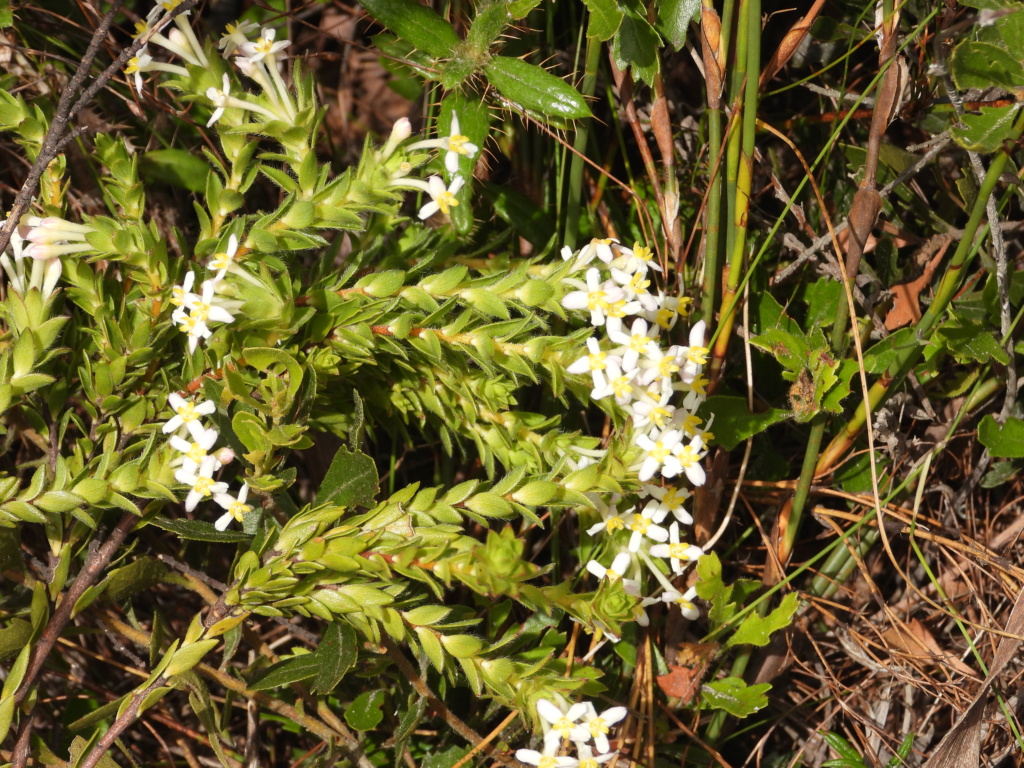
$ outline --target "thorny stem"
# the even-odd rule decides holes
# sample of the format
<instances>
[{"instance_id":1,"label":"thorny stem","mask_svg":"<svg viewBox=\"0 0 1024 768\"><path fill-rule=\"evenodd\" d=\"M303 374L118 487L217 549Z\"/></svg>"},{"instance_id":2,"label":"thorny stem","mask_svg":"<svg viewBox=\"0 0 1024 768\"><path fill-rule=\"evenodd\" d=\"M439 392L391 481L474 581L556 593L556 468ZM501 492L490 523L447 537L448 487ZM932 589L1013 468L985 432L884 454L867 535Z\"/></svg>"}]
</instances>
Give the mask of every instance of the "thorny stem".
<instances>
[{"instance_id":1,"label":"thorny stem","mask_svg":"<svg viewBox=\"0 0 1024 768\"><path fill-rule=\"evenodd\" d=\"M16 705L22 702L42 670L45 662L71 617L74 606L87 589L92 586L123 543L128 533L139 519L135 513L125 513L103 544L90 553L75 580L62 597L61 601L51 617L32 652L28 667L21 685L14 695ZM30 712L24 714L12 760L13 768L24 768L29 757L29 744L33 718Z\"/></svg>"}]
</instances>

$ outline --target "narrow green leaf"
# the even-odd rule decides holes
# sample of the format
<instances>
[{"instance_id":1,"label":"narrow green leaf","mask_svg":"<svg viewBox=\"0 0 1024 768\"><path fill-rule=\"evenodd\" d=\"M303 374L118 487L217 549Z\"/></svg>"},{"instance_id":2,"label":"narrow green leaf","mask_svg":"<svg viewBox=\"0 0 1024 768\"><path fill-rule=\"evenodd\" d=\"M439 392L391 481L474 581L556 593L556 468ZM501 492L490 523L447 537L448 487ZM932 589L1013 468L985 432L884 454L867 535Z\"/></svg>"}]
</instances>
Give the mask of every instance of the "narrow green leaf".
<instances>
[{"instance_id":1,"label":"narrow green leaf","mask_svg":"<svg viewBox=\"0 0 1024 768\"><path fill-rule=\"evenodd\" d=\"M142 154L139 159L139 171L144 180L154 184L176 186L192 192L202 192L206 189L207 177L210 173L210 168L206 161L185 150L177 149L159 149Z\"/></svg>"},{"instance_id":2,"label":"narrow green leaf","mask_svg":"<svg viewBox=\"0 0 1024 768\"><path fill-rule=\"evenodd\" d=\"M452 26L431 9L413 0L366 0L362 4L368 13L389 29L418 48L437 58L450 57L461 41Z\"/></svg>"},{"instance_id":3,"label":"narrow green leaf","mask_svg":"<svg viewBox=\"0 0 1024 768\"><path fill-rule=\"evenodd\" d=\"M318 674L322 659L317 658L315 652L290 658L277 662L266 669L256 678L248 684L247 689L255 691L270 690L311 678Z\"/></svg>"},{"instance_id":4,"label":"narrow green leaf","mask_svg":"<svg viewBox=\"0 0 1024 768\"><path fill-rule=\"evenodd\" d=\"M339 620L329 624L314 654L320 665L310 691L316 694L327 694L334 690L345 674L353 668L358 657L359 639L354 629L346 622Z\"/></svg>"},{"instance_id":5,"label":"narrow green leaf","mask_svg":"<svg viewBox=\"0 0 1024 768\"><path fill-rule=\"evenodd\" d=\"M508 3L503 0L498 0L487 5L481 4L478 8L477 13L467 34L466 41L468 48L479 56L487 53L490 47L501 34L510 21L509 16Z\"/></svg>"},{"instance_id":6,"label":"narrow green leaf","mask_svg":"<svg viewBox=\"0 0 1024 768\"><path fill-rule=\"evenodd\" d=\"M590 117L591 112L584 99L573 87L540 67L522 60L498 55L484 68L489 81L509 101L544 117L566 120Z\"/></svg>"},{"instance_id":7,"label":"narrow green leaf","mask_svg":"<svg viewBox=\"0 0 1024 768\"><path fill-rule=\"evenodd\" d=\"M161 516L156 516L148 521L148 523L164 530L170 531L187 540L226 543L246 541L252 538L249 534L232 530L218 531L211 522L182 519L172 519Z\"/></svg>"}]
</instances>

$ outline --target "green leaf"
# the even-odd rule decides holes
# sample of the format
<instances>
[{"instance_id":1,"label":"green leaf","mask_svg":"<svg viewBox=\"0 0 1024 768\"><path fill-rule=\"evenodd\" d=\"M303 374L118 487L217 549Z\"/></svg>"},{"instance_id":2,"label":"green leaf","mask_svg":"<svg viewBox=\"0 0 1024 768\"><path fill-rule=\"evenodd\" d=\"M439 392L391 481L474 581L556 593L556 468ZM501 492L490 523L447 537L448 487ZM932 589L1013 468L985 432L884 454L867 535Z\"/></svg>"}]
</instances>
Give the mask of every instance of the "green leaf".
<instances>
[{"instance_id":1,"label":"green leaf","mask_svg":"<svg viewBox=\"0 0 1024 768\"><path fill-rule=\"evenodd\" d=\"M161 516L156 516L148 521L148 523L164 530L170 531L187 540L223 543L233 543L251 540L252 536L243 532L230 530L218 531L212 523L203 521L182 519L172 519Z\"/></svg>"},{"instance_id":2,"label":"green leaf","mask_svg":"<svg viewBox=\"0 0 1024 768\"><path fill-rule=\"evenodd\" d=\"M345 674L353 668L358 657L359 639L351 625L343 621L335 621L329 624L313 655L318 660L319 666L315 679L311 686L311 691L316 694L327 694L334 690Z\"/></svg>"},{"instance_id":3,"label":"green leaf","mask_svg":"<svg viewBox=\"0 0 1024 768\"><path fill-rule=\"evenodd\" d=\"M376 467L372 459L361 452L353 452L344 446L337 451L316 495L317 504L329 503L339 506L350 508L356 506L373 507L378 489L378 477Z\"/></svg>"},{"instance_id":4,"label":"green leaf","mask_svg":"<svg viewBox=\"0 0 1024 768\"><path fill-rule=\"evenodd\" d=\"M590 13L587 29L587 36L602 42L607 40L614 36L620 25L624 14L614 0L582 0Z\"/></svg>"},{"instance_id":5,"label":"green leaf","mask_svg":"<svg viewBox=\"0 0 1024 768\"><path fill-rule=\"evenodd\" d=\"M698 18L701 10L701 0L661 0L657 5L656 29L677 51L684 47L690 22Z\"/></svg>"},{"instance_id":6,"label":"green leaf","mask_svg":"<svg viewBox=\"0 0 1024 768\"><path fill-rule=\"evenodd\" d=\"M460 41L452 26L431 9L413 0L367 0L362 4L369 14L386 27L418 48L437 58L446 58L452 56Z\"/></svg>"},{"instance_id":7,"label":"green leaf","mask_svg":"<svg viewBox=\"0 0 1024 768\"><path fill-rule=\"evenodd\" d=\"M706 413L714 415L713 432L715 436L715 442L730 450L752 436L762 432L772 425L788 418L790 414L786 411L772 408L765 412L752 414L748 411L746 399L738 396L715 395L708 397L702 410Z\"/></svg>"},{"instance_id":8,"label":"green leaf","mask_svg":"<svg viewBox=\"0 0 1024 768\"><path fill-rule=\"evenodd\" d=\"M634 77L652 85L660 67L659 52L661 41L656 31L641 14L631 9L627 9L613 41L613 54L616 66L623 71L632 67Z\"/></svg>"},{"instance_id":9,"label":"green leaf","mask_svg":"<svg viewBox=\"0 0 1024 768\"><path fill-rule=\"evenodd\" d=\"M783 377L792 381L796 375L808 368L810 352L807 339L801 335L795 334L779 328L768 328L761 334L751 339L751 344L769 353L792 375Z\"/></svg>"},{"instance_id":10,"label":"green leaf","mask_svg":"<svg viewBox=\"0 0 1024 768\"><path fill-rule=\"evenodd\" d=\"M541 0L511 0L508 4L508 9L511 16L517 20L525 17L536 7L540 4Z\"/></svg>"},{"instance_id":11,"label":"green leaf","mask_svg":"<svg viewBox=\"0 0 1024 768\"><path fill-rule=\"evenodd\" d=\"M863 760L860 754L847 740L837 733L831 732L821 732L823 740L840 756L839 760L830 760L823 764L823 766L828 765L846 764L860 766L864 765Z\"/></svg>"},{"instance_id":12,"label":"green leaf","mask_svg":"<svg viewBox=\"0 0 1024 768\"><path fill-rule=\"evenodd\" d=\"M506 99L523 108L537 113L541 116L561 121L590 117L591 112L584 99L573 87L540 67L522 60L498 55L487 64L485 71L489 81Z\"/></svg>"},{"instance_id":13,"label":"green leaf","mask_svg":"<svg viewBox=\"0 0 1024 768\"><path fill-rule=\"evenodd\" d=\"M19 618L14 618L7 627L0 630L0 660L14 656L22 650L30 640L32 633L32 627L29 622Z\"/></svg>"},{"instance_id":14,"label":"green leaf","mask_svg":"<svg viewBox=\"0 0 1024 768\"><path fill-rule=\"evenodd\" d=\"M424 768L452 768L469 751L469 747L453 746L442 752L433 752L427 755L421 760L420 765Z\"/></svg>"},{"instance_id":15,"label":"green leaf","mask_svg":"<svg viewBox=\"0 0 1024 768\"><path fill-rule=\"evenodd\" d=\"M467 47L479 57L487 53L490 47L501 34L509 22L508 4L502 0L498 0L487 5L481 4L467 34L466 41Z\"/></svg>"},{"instance_id":16,"label":"green leaf","mask_svg":"<svg viewBox=\"0 0 1024 768\"><path fill-rule=\"evenodd\" d=\"M521 192L504 185L486 183L483 188L497 215L517 233L537 248L543 248L552 238L556 229L554 220L548 212Z\"/></svg>"},{"instance_id":17,"label":"green leaf","mask_svg":"<svg viewBox=\"0 0 1024 768\"><path fill-rule=\"evenodd\" d=\"M282 372L274 370L274 366L281 366L288 375L287 393L289 400L293 400L301 385L304 371L295 358L283 350L266 347L248 347L243 349L243 357L248 365L262 372L275 376L280 376Z\"/></svg>"},{"instance_id":18,"label":"green leaf","mask_svg":"<svg viewBox=\"0 0 1024 768\"><path fill-rule=\"evenodd\" d=\"M252 681L248 684L247 688L254 691L271 690L308 679L318 674L323 660L317 657L315 653L307 653L277 662L266 669Z\"/></svg>"},{"instance_id":19,"label":"green leaf","mask_svg":"<svg viewBox=\"0 0 1024 768\"><path fill-rule=\"evenodd\" d=\"M952 126L951 135L960 146L969 151L990 153L996 151L1011 136L1016 115L1021 106L1019 103L1007 106L995 107L980 106L978 113L968 112L959 117L962 124Z\"/></svg>"},{"instance_id":20,"label":"green leaf","mask_svg":"<svg viewBox=\"0 0 1024 768\"><path fill-rule=\"evenodd\" d=\"M205 191L210 168L206 161L185 150L175 149L159 149L142 154L139 159L139 171L144 180L156 185L167 185L176 186L192 192L200 192Z\"/></svg>"},{"instance_id":21,"label":"green leaf","mask_svg":"<svg viewBox=\"0 0 1024 768\"><path fill-rule=\"evenodd\" d=\"M384 692L379 690L365 692L357 697L345 711L345 719L349 726L358 731L365 731L372 730L383 720L383 713L381 709L384 702Z\"/></svg>"},{"instance_id":22,"label":"green leaf","mask_svg":"<svg viewBox=\"0 0 1024 768\"><path fill-rule=\"evenodd\" d=\"M1009 461L1001 461L999 462L994 462L979 482L980 487L988 489L996 488L1012 480L1019 474L1020 468L1017 462Z\"/></svg>"},{"instance_id":23,"label":"green leaf","mask_svg":"<svg viewBox=\"0 0 1024 768\"><path fill-rule=\"evenodd\" d=\"M950 352L959 363L975 362L984 363L994 360L1004 366L1009 362L1008 354L995 338L993 331L981 323L968 320L962 317L956 317L938 329L937 338L942 340Z\"/></svg>"},{"instance_id":24,"label":"green leaf","mask_svg":"<svg viewBox=\"0 0 1024 768\"><path fill-rule=\"evenodd\" d=\"M997 423L992 415L988 414L980 422L978 432L979 440L988 449L991 456L997 458L1019 458L1024 457L1024 421L1018 418L1011 417L1001 426Z\"/></svg>"},{"instance_id":25,"label":"green leaf","mask_svg":"<svg viewBox=\"0 0 1024 768\"><path fill-rule=\"evenodd\" d=\"M796 593L789 593L784 597L779 606L763 617L755 613L748 614L741 623L736 632L730 637L726 643L729 647L742 644L748 644L760 647L767 644L772 633L791 624L793 615L799 606L799 599Z\"/></svg>"},{"instance_id":26,"label":"green leaf","mask_svg":"<svg viewBox=\"0 0 1024 768\"><path fill-rule=\"evenodd\" d=\"M101 584L105 587L105 599L113 603L117 603L162 581L168 572L167 567L161 562L151 557L142 557L125 566L114 570L110 574Z\"/></svg>"},{"instance_id":27,"label":"green leaf","mask_svg":"<svg viewBox=\"0 0 1024 768\"><path fill-rule=\"evenodd\" d=\"M959 90L968 90L975 87L985 89L998 86L1012 92L1024 84L1024 64L1005 49L992 43L968 40L957 45L950 59L950 71L954 82Z\"/></svg>"},{"instance_id":28,"label":"green leaf","mask_svg":"<svg viewBox=\"0 0 1024 768\"><path fill-rule=\"evenodd\" d=\"M891 334L864 352L864 363L866 372L872 374L878 374L886 372L897 359L908 352L908 350L923 344L917 337L914 327L908 327Z\"/></svg>"},{"instance_id":29,"label":"green leaf","mask_svg":"<svg viewBox=\"0 0 1024 768\"><path fill-rule=\"evenodd\" d=\"M0 0L0 28L7 28L13 26L13 14L11 9L9 0Z\"/></svg>"},{"instance_id":30,"label":"green leaf","mask_svg":"<svg viewBox=\"0 0 1024 768\"><path fill-rule=\"evenodd\" d=\"M703 685L701 689L701 705L704 707L723 710L736 717L747 717L768 705L766 693L772 687L768 682L754 685L747 685L742 679L734 677L727 677Z\"/></svg>"}]
</instances>

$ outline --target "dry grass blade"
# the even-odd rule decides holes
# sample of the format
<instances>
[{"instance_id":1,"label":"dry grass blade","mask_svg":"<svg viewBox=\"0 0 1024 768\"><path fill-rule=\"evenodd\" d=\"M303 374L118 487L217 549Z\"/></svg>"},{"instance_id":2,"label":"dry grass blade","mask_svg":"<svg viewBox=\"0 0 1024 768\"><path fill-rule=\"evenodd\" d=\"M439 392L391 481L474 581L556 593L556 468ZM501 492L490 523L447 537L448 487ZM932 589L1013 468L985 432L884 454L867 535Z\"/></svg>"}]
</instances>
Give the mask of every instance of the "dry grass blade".
<instances>
[{"instance_id":1,"label":"dry grass blade","mask_svg":"<svg viewBox=\"0 0 1024 768\"><path fill-rule=\"evenodd\" d=\"M988 674L974 700L924 764L923 768L973 768L981 764L980 754L982 734L983 716L989 690L995 680L1015 654L1021 642L1021 636L1024 632L1024 590L1022 590L1007 621L1004 635L1000 640Z\"/></svg>"},{"instance_id":2,"label":"dry grass blade","mask_svg":"<svg viewBox=\"0 0 1024 768\"><path fill-rule=\"evenodd\" d=\"M804 40L824 4L824 0L815 0L814 4L803 17L790 28L760 75L759 89L763 89L786 64L790 60Z\"/></svg>"}]
</instances>

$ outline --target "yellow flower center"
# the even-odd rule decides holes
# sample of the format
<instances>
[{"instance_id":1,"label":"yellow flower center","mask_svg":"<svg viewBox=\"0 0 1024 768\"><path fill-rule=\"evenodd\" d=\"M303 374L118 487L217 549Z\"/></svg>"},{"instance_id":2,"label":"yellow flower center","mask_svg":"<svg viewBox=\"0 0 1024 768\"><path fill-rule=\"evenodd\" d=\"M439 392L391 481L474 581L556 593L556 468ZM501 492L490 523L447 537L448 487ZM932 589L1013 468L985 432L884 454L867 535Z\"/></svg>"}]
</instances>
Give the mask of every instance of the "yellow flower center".
<instances>
[{"instance_id":1,"label":"yellow flower center","mask_svg":"<svg viewBox=\"0 0 1024 768\"><path fill-rule=\"evenodd\" d=\"M438 197L436 201L442 213L447 215L452 207L458 206L458 201L454 195L451 192L445 191Z\"/></svg>"},{"instance_id":2,"label":"yellow flower center","mask_svg":"<svg viewBox=\"0 0 1024 768\"><path fill-rule=\"evenodd\" d=\"M454 135L448 138L448 150L460 154L467 154L468 152L464 145L469 142L469 137L462 135Z\"/></svg>"},{"instance_id":3,"label":"yellow flower center","mask_svg":"<svg viewBox=\"0 0 1024 768\"><path fill-rule=\"evenodd\" d=\"M620 516L613 516L606 521L605 526L607 532L611 533L617 530L621 530L625 528L625 523Z\"/></svg>"},{"instance_id":4,"label":"yellow flower center","mask_svg":"<svg viewBox=\"0 0 1024 768\"><path fill-rule=\"evenodd\" d=\"M197 443L193 442L189 450L185 454L186 457L197 464L201 464L207 453L206 449L201 446Z\"/></svg>"},{"instance_id":5,"label":"yellow flower center","mask_svg":"<svg viewBox=\"0 0 1024 768\"><path fill-rule=\"evenodd\" d=\"M252 509L251 505L242 503L236 500L229 507L228 512L237 522L242 522L244 515L248 513Z\"/></svg>"},{"instance_id":6,"label":"yellow flower center","mask_svg":"<svg viewBox=\"0 0 1024 768\"><path fill-rule=\"evenodd\" d=\"M641 514L635 514L629 528L634 532L638 532L645 535L650 525L650 519L645 517Z\"/></svg>"},{"instance_id":7,"label":"yellow flower center","mask_svg":"<svg viewBox=\"0 0 1024 768\"><path fill-rule=\"evenodd\" d=\"M691 559L687 552L688 545L684 543L675 543L669 545L669 553L671 558L688 561Z\"/></svg>"}]
</instances>

